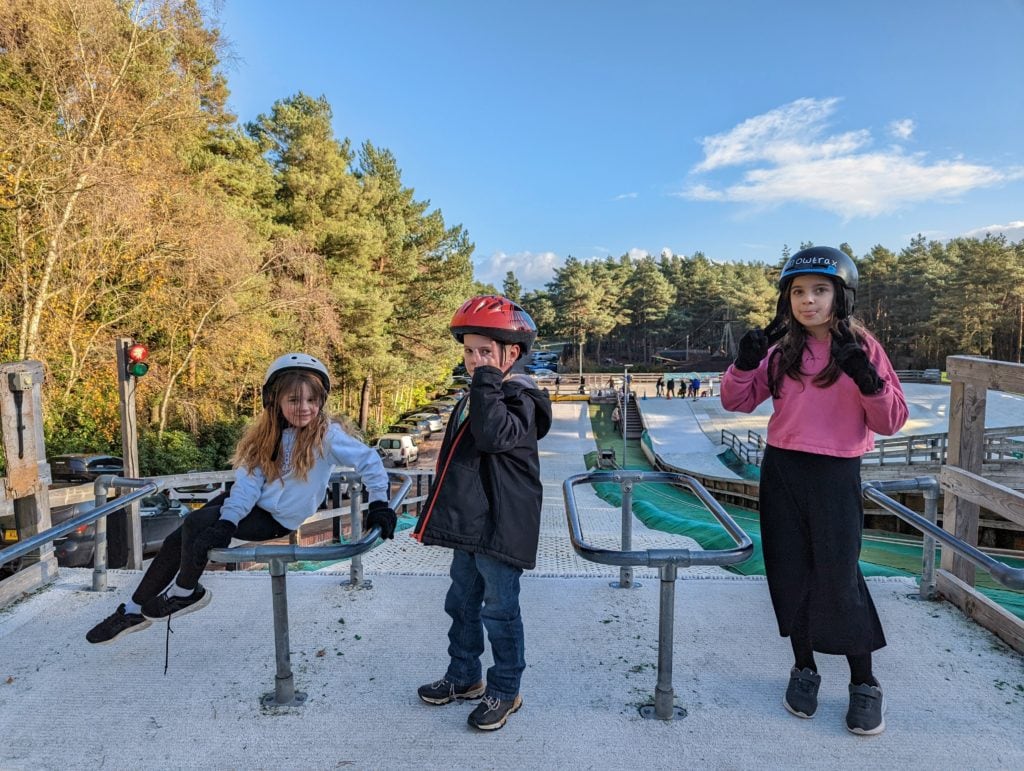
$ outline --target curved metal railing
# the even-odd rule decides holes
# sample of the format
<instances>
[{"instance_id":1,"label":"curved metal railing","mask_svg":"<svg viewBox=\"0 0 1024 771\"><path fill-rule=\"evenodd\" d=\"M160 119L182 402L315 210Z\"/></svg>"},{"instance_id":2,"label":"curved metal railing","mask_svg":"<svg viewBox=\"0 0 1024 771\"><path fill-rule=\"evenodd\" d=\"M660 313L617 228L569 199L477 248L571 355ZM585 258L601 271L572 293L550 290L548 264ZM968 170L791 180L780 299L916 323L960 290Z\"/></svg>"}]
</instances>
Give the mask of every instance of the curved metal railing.
<instances>
[{"instance_id":1,"label":"curved metal railing","mask_svg":"<svg viewBox=\"0 0 1024 771\"><path fill-rule=\"evenodd\" d=\"M680 567L735 564L747 560L753 553L753 542L717 501L694 477L680 473L618 470L614 471L594 471L571 476L562 484L572 547L581 557L593 562L620 566L620 581L615 585L621 588L631 588L634 584L629 566L658 567L660 580L658 671L654 704L640 707L642 717L669 720L685 717L685 711L675 706L672 682L675 580ZM663 549L631 550L632 488L637 483L668 483L682 486L690 490L722 525L737 545L733 548L720 550ZM618 550L600 548L586 543L583 537L573 487L594 482L618 482L622 488L622 548Z\"/></svg>"},{"instance_id":2,"label":"curved metal railing","mask_svg":"<svg viewBox=\"0 0 1024 771\"><path fill-rule=\"evenodd\" d=\"M307 693L296 691L290 661L287 599L287 563L303 560L321 561L353 559L352 574L349 586L355 589L368 587L370 582L361 580L361 564L357 568L354 561L362 554L372 548L380 536L380 530L377 526L362 534L362 522L359 513L361 506L361 476L354 472L339 472L331 476L333 481L348 481L351 506L351 541L323 546L273 545L251 545L209 550L210 561L233 563L242 562L268 562L271 579L276 667L274 691L261 696L262 706L300 706L306 701ZM394 510L398 509L412 485L412 476L390 470L389 477L402 479L398 490L390 497L389 506Z\"/></svg>"}]
</instances>

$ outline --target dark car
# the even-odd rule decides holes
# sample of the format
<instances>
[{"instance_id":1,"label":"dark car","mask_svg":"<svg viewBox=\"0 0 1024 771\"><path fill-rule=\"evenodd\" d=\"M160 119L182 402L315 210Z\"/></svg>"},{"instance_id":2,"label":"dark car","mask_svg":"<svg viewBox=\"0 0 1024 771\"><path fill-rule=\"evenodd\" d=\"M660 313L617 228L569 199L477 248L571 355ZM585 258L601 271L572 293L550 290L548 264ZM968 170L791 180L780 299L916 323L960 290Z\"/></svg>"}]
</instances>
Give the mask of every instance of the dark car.
<instances>
[{"instance_id":1,"label":"dark car","mask_svg":"<svg viewBox=\"0 0 1024 771\"><path fill-rule=\"evenodd\" d=\"M178 528L190 510L180 501L171 499L165 492L160 493L140 499L141 532L144 555L154 554L161 546L165 538ZM54 540L54 550L59 565L66 567L87 567L92 565L95 542L95 524L91 523L77 528L65 537ZM93 500L66 506L56 507L51 510L51 520L54 526L95 507Z\"/></svg>"},{"instance_id":2,"label":"dark car","mask_svg":"<svg viewBox=\"0 0 1024 771\"><path fill-rule=\"evenodd\" d=\"M80 453L62 455L47 459L51 469L51 476L54 481L75 482L86 482L95 480L99 476L107 474L119 475L123 473L123 462L122 458L106 454L94 453L90 454Z\"/></svg>"}]
</instances>

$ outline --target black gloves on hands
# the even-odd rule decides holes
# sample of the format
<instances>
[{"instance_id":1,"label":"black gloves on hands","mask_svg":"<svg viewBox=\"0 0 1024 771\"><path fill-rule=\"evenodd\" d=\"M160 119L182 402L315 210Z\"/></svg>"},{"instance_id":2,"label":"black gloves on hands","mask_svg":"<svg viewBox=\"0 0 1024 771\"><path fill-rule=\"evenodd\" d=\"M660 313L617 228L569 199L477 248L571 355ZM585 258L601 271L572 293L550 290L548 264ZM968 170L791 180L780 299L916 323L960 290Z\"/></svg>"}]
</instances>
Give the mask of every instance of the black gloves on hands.
<instances>
[{"instance_id":1,"label":"black gloves on hands","mask_svg":"<svg viewBox=\"0 0 1024 771\"><path fill-rule=\"evenodd\" d=\"M869 396L879 393L883 389L884 384L877 371L856 339L847 321L843 320L838 323L838 329L832 333L831 353L840 369L852 379L858 387L862 394Z\"/></svg>"},{"instance_id":2,"label":"black gloves on hands","mask_svg":"<svg viewBox=\"0 0 1024 771\"><path fill-rule=\"evenodd\" d=\"M737 369L747 371L756 369L767 353L770 346L783 336L786 331L785 325L776 317L765 329L755 328L746 332L739 342L739 352L734 364Z\"/></svg>"},{"instance_id":3,"label":"black gloves on hands","mask_svg":"<svg viewBox=\"0 0 1024 771\"><path fill-rule=\"evenodd\" d=\"M192 553L195 566L201 568L207 564L209 550L215 548L227 548L237 528L235 524L227 520L219 519L214 524L199 532L194 539Z\"/></svg>"},{"instance_id":4,"label":"black gloves on hands","mask_svg":"<svg viewBox=\"0 0 1024 771\"><path fill-rule=\"evenodd\" d=\"M387 502L383 501L372 501L368 506L364 521L364 532L376 527L380 527L381 537L385 539L393 539L397 520L397 515L389 506Z\"/></svg>"}]
</instances>

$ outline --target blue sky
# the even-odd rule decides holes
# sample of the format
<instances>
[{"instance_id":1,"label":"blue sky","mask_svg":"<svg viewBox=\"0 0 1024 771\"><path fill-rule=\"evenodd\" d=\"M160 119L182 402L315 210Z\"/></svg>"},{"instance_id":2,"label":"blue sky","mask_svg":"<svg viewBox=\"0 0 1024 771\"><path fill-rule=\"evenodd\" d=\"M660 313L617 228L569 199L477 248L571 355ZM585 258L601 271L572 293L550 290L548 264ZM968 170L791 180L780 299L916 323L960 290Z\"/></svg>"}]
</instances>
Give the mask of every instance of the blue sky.
<instances>
[{"instance_id":1,"label":"blue sky","mask_svg":"<svg viewBox=\"0 0 1024 771\"><path fill-rule=\"evenodd\" d=\"M457 2L453 0L310 1L224 0L218 16L233 56L227 66L232 108L244 122L300 90L331 102L337 136L390 149L399 161L405 183L443 212L446 222L463 224L475 244L476 277L499 286L507 270L514 270L527 289L541 288L568 255L587 260L611 255L703 252L713 259L777 261L784 245L849 243L860 256L877 243L899 251L918 233L936 239L1003 231L1012 242L1024 237L1024 0L864 0L846 3L727 0Z\"/></svg>"}]
</instances>

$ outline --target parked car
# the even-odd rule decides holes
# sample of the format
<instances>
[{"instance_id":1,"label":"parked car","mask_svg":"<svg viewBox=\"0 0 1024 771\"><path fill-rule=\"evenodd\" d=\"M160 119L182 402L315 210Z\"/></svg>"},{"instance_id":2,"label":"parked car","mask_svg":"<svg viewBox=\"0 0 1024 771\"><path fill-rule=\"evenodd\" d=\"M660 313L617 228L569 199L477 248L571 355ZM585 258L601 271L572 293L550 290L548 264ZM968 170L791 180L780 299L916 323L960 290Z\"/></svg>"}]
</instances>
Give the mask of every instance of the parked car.
<instances>
[{"instance_id":1,"label":"parked car","mask_svg":"<svg viewBox=\"0 0 1024 771\"><path fill-rule=\"evenodd\" d=\"M159 492L151 496L144 497L139 501L143 552L147 556L158 551L166 537L179 527L189 511L182 501L172 499L164 492ZM66 536L54 541L54 551L59 565L66 567L87 567L93 564L95 540L95 523L80 526ZM94 508L94 501L86 501L66 506L56 507L51 510L51 520L53 524L58 524Z\"/></svg>"},{"instance_id":2,"label":"parked car","mask_svg":"<svg viewBox=\"0 0 1024 771\"><path fill-rule=\"evenodd\" d=\"M168 489L168 495L170 499L180 501L190 509L196 509L223 493L225 488L225 483L208 482L199 484L178 486Z\"/></svg>"},{"instance_id":3,"label":"parked car","mask_svg":"<svg viewBox=\"0 0 1024 771\"><path fill-rule=\"evenodd\" d=\"M552 377L556 375L555 371L549 368L539 367L530 367L528 364L525 368L525 371L537 378Z\"/></svg>"},{"instance_id":4,"label":"parked car","mask_svg":"<svg viewBox=\"0 0 1024 771\"><path fill-rule=\"evenodd\" d=\"M471 376L465 375L456 375L451 378L454 385L462 385L467 386L471 384L472 380Z\"/></svg>"},{"instance_id":5,"label":"parked car","mask_svg":"<svg viewBox=\"0 0 1024 771\"><path fill-rule=\"evenodd\" d=\"M453 412L455 404L450 402L433 402L418 409L424 413L432 413L444 416L448 416Z\"/></svg>"},{"instance_id":6,"label":"parked car","mask_svg":"<svg viewBox=\"0 0 1024 771\"><path fill-rule=\"evenodd\" d=\"M434 433L443 431L446 420L439 415L432 413L421 412L410 415L409 418L418 422L422 421L426 422L431 433Z\"/></svg>"},{"instance_id":7,"label":"parked car","mask_svg":"<svg viewBox=\"0 0 1024 771\"><path fill-rule=\"evenodd\" d=\"M429 437L431 432L427 421L418 421L408 420L393 425L389 428L389 432L410 433L414 435L419 441Z\"/></svg>"},{"instance_id":8,"label":"parked car","mask_svg":"<svg viewBox=\"0 0 1024 771\"><path fill-rule=\"evenodd\" d=\"M122 458L106 454L94 453L90 454L82 453L61 455L48 459L51 470L51 476L54 481L77 482L86 482L94 480L101 475L108 474L119 475L123 473L123 462Z\"/></svg>"},{"instance_id":9,"label":"parked car","mask_svg":"<svg viewBox=\"0 0 1024 771\"><path fill-rule=\"evenodd\" d=\"M397 433L387 433L378 438L376 448L385 460L400 466L408 466L418 460L418 448L409 434Z\"/></svg>"}]
</instances>

